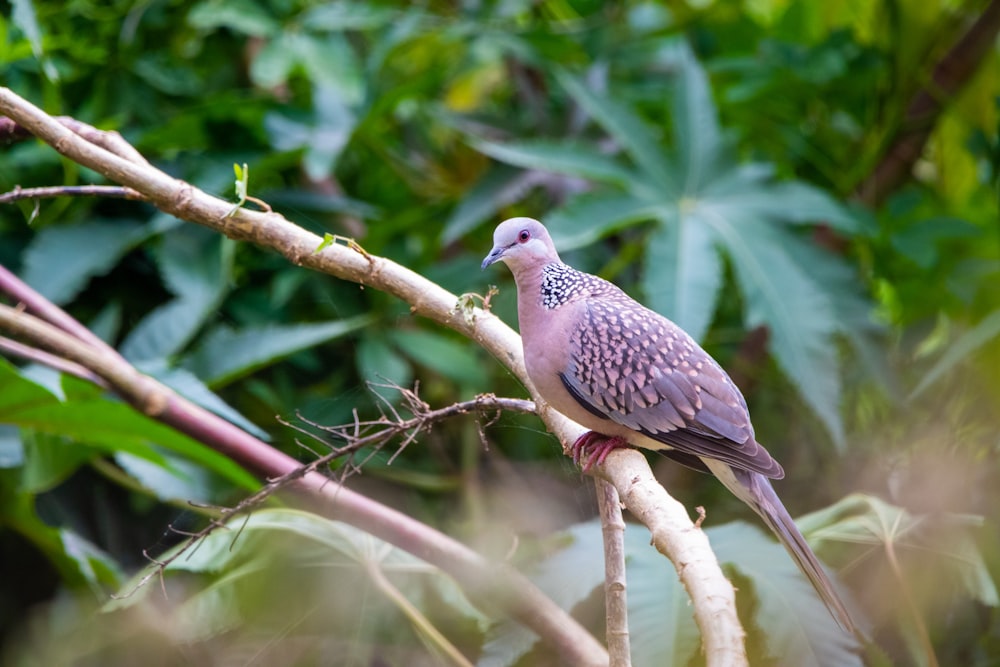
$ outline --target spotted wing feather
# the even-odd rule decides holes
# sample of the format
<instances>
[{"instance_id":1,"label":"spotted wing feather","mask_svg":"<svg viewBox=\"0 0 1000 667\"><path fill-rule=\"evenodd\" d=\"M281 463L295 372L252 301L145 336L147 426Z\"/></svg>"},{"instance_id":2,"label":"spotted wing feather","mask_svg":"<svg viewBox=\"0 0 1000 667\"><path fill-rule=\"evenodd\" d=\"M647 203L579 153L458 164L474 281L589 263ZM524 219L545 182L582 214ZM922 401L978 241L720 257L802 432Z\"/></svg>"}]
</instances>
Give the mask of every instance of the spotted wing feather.
<instances>
[{"instance_id":1,"label":"spotted wing feather","mask_svg":"<svg viewBox=\"0 0 1000 667\"><path fill-rule=\"evenodd\" d=\"M584 313L572 334L569 365L561 375L562 382L572 396L588 411L637 431L684 454L715 459L774 478L783 477L782 467L756 441L744 398L723 369L686 333L670 321L642 306L616 288L589 300Z\"/></svg>"}]
</instances>

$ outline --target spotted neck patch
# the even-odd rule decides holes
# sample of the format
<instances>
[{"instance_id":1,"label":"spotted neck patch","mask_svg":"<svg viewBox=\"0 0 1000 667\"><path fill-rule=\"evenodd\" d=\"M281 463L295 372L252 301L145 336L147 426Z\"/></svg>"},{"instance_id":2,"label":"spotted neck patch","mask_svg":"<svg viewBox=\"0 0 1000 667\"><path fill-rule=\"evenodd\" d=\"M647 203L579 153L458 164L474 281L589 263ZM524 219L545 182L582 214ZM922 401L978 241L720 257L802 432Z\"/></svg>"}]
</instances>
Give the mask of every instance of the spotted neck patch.
<instances>
[{"instance_id":1,"label":"spotted neck patch","mask_svg":"<svg viewBox=\"0 0 1000 667\"><path fill-rule=\"evenodd\" d=\"M543 308L551 310L557 308L576 298L587 296L601 291L606 284L603 280L595 276L580 272L567 265L560 263L551 263L543 267L540 291L540 301Z\"/></svg>"}]
</instances>

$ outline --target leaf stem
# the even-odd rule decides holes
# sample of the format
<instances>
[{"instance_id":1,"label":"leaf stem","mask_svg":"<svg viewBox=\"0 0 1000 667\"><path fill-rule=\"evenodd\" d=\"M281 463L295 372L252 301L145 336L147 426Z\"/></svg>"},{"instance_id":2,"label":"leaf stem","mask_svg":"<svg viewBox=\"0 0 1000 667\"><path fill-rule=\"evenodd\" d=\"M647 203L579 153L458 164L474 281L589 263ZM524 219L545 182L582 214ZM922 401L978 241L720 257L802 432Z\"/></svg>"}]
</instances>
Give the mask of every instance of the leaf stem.
<instances>
[{"instance_id":1,"label":"leaf stem","mask_svg":"<svg viewBox=\"0 0 1000 667\"><path fill-rule=\"evenodd\" d=\"M436 647L441 651L456 665L460 667L473 667L472 663L433 625L430 620L419 611L385 575L377 561L373 560L365 560L365 567L373 582L385 596L391 600L410 621L418 632L422 634Z\"/></svg>"}]
</instances>

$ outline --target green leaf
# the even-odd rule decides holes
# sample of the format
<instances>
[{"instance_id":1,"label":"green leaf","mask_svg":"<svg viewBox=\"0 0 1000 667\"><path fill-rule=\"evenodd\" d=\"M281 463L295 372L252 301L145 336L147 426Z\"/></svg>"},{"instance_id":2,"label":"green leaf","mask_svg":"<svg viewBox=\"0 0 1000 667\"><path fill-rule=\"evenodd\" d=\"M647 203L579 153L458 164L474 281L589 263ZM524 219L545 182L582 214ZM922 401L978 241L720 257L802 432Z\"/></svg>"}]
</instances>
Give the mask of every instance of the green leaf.
<instances>
[{"instance_id":1,"label":"green leaf","mask_svg":"<svg viewBox=\"0 0 1000 667\"><path fill-rule=\"evenodd\" d=\"M117 585L124 574L116 561L109 555L95 545L72 530L61 528L58 532L64 554L75 563L78 570L83 577L95 590L103 594L105 592L97 587L100 585Z\"/></svg>"},{"instance_id":2,"label":"green leaf","mask_svg":"<svg viewBox=\"0 0 1000 667\"><path fill-rule=\"evenodd\" d=\"M91 319L86 325L91 332L106 343L112 345L121 326L122 316L122 308L120 303L116 302L110 302L105 305L98 314Z\"/></svg>"},{"instance_id":3,"label":"green leaf","mask_svg":"<svg viewBox=\"0 0 1000 667\"><path fill-rule=\"evenodd\" d=\"M210 317L216 314L218 306L229 288L229 278L231 271L231 246L228 240L222 239L201 228L180 228L165 236L163 246L157 256L159 269L164 280L178 298L153 310L131 331L121 346L122 355L132 362L169 357L181 351Z\"/></svg>"},{"instance_id":4,"label":"green leaf","mask_svg":"<svg viewBox=\"0 0 1000 667\"><path fill-rule=\"evenodd\" d=\"M707 207L703 211L704 219L711 224L730 257L746 303L746 322L748 327L767 325L771 336L770 348L784 372L796 386L806 402L826 426L838 447L844 447L844 435L839 413L840 385L837 351L832 338L838 327L829 298L789 256L794 253L795 240L760 220L744 219L737 224Z\"/></svg>"},{"instance_id":5,"label":"green leaf","mask_svg":"<svg viewBox=\"0 0 1000 667\"><path fill-rule=\"evenodd\" d=\"M164 236L163 243L156 256L157 266L167 286L175 295L200 301L208 301L216 297L220 289L219 284L228 282L231 270L233 243L227 239L221 239L209 230L198 227L187 226L179 228Z\"/></svg>"},{"instance_id":6,"label":"green leaf","mask_svg":"<svg viewBox=\"0 0 1000 667\"><path fill-rule=\"evenodd\" d=\"M208 0L198 4L188 13L187 22L191 27L208 32L226 28L237 33L258 37L265 37L276 34L280 27L277 21L264 10L259 3L248 0Z\"/></svg>"},{"instance_id":7,"label":"green leaf","mask_svg":"<svg viewBox=\"0 0 1000 667\"><path fill-rule=\"evenodd\" d=\"M124 404L99 399L44 405L23 405L14 410L7 410L0 414L5 422L33 429L39 433L70 438L77 442L73 446L94 448L100 451L115 454L122 452L129 453L157 464L164 464L165 460L153 445L165 448L209 469L242 488L255 489L259 486L257 480L232 460L176 431L144 416Z\"/></svg>"},{"instance_id":8,"label":"green leaf","mask_svg":"<svg viewBox=\"0 0 1000 667\"><path fill-rule=\"evenodd\" d=\"M314 90L316 112L314 118L305 122L277 112L269 113L265 118L265 127L274 147L280 151L305 150L304 166L309 176L315 180L325 179L336 165L341 153L351 137L358 122L357 114L346 104L339 90L323 85L317 85Z\"/></svg>"},{"instance_id":9,"label":"green leaf","mask_svg":"<svg viewBox=\"0 0 1000 667\"><path fill-rule=\"evenodd\" d=\"M147 360L157 360L177 354L194 336L205 321L216 309L216 301L200 300L196 298L176 299L156 309L144 318L129 334L121 346L121 352L125 358L135 363Z\"/></svg>"},{"instance_id":10,"label":"green leaf","mask_svg":"<svg viewBox=\"0 0 1000 667\"><path fill-rule=\"evenodd\" d=\"M745 217L755 217L800 224L826 224L845 233L857 232L859 222L851 212L820 189L799 181L784 181L767 184L733 183L730 188L709 187L703 195L720 215L736 218Z\"/></svg>"},{"instance_id":11,"label":"green leaf","mask_svg":"<svg viewBox=\"0 0 1000 667\"><path fill-rule=\"evenodd\" d=\"M270 437L266 432L247 419L215 393L195 375L186 369L169 367L161 360L138 363L139 370L150 375L194 403L231 422L245 431L264 441L268 441Z\"/></svg>"},{"instance_id":12,"label":"green leaf","mask_svg":"<svg viewBox=\"0 0 1000 667\"><path fill-rule=\"evenodd\" d=\"M23 437L25 459L21 477L21 489L26 492L35 494L50 490L64 481L82 465L99 454L95 451L61 436L42 432L26 432Z\"/></svg>"},{"instance_id":13,"label":"green leaf","mask_svg":"<svg viewBox=\"0 0 1000 667\"><path fill-rule=\"evenodd\" d=\"M104 585L115 586L120 584L121 576L116 564L110 559L105 560L97 549L89 550L81 538L68 529L59 529L46 524L38 515L35 496L16 488L15 484L10 484L11 477L5 475L0 488L0 521L6 529L17 533L38 550L58 573L63 585L70 587L90 586L97 595L105 596L107 592L98 588Z\"/></svg>"},{"instance_id":14,"label":"green leaf","mask_svg":"<svg viewBox=\"0 0 1000 667\"><path fill-rule=\"evenodd\" d=\"M372 317L362 316L349 319L322 323L281 326L276 325L245 328L237 332L222 326L214 329L184 362L184 366L212 387L222 386L301 350L314 347L359 330L372 322Z\"/></svg>"},{"instance_id":15,"label":"green leaf","mask_svg":"<svg viewBox=\"0 0 1000 667\"><path fill-rule=\"evenodd\" d=\"M369 597L369 572L375 567L391 577L395 588L420 610L428 605L422 599L429 594L436 604L443 604L462 621L483 622L482 614L472 607L452 579L428 563L352 526L300 511L267 508L230 521L227 530L217 530L201 541L197 548L172 561L165 570L168 577L187 571L212 575L212 581L178 606L173 621L183 624L182 633L189 639L206 638L221 630L246 623L248 617L265 615L268 609L261 610L260 600L282 603L311 610L321 617L338 610L337 603L344 599L327 594L332 590L345 594L354 606L358 599L365 599L365 614L363 619L351 608L340 607L353 622L364 623L358 630L378 619L399 619L385 614L391 608L386 598ZM136 595L108 602L106 612L137 604ZM131 591L142 577L155 570L148 568L122 588ZM170 557L178 549L174 548L162 557Z\"/></svg>"},{"instance_id":16,"label":"green leaf","mask_svg":"<svg viewBox=\"0 0 1000 667\"><path fill-rule=\"evenodd\" d=\"M193 502L208 504L215 502L217 498L215 491L219 484L205 468L171 455L163 455L164 463L154 463L145 458L136 456L125 452L120 452L114 455L115 462L127 473L162 501Z\"/></svg>"},{"instance_id":17,"label":"green leaf","mask_svg":"<svg viewBox=\"0 0 1000 667\"><path fill-rule=\"evenodd\" d=\"M472 188L462 199L445 224L441 237L441 244L446 245L460 238L481 222L493 215L503 207L515 202L524 196L525 191L533 185L533 175L504 165L495 165Z\"/></svg>"},{"instance_id":18,"label":"green leaf","mask_svg":"<svg viewBox=\"0 0 1000 667\"><path fill-rule=\"evenodd\" d=\"M593 145L545 140L536 140L500 143L475 139L470 141L478 150L495 159L519 167L551 172L622 185L627 185L636 178L635 174L613 158L597 153Z\"/></svg>"},{"instance_id":19,"label":"green leaf","mask_svg":"<svg viewBox=\"0 0 1000 667\"><path fill-rule=\"evenodd\" d=\"M590 595L603 581L603 549L600 526L596 521L574 526L565 531L563 538L568 542L566 546L538 564L529 576L533 582L563 609L570 609ZM538 642L538 636L522 625L510 620L503 620L492 627L487 634L477 667L506 667L514 664Z\"/></svg>"},{"instance_id":20,"label":"green leaf","mask_svg":"<svg viewBox=\"0 0 1000 667\"><path fill-rule=\"evenodd\" d=\"M34 8L33 0L12 0L11 5L12 10L10 16L12 24L18 28L28 40L35 58L41 63L44 72L49 81L56 83L59 79L59 74L52 62L45 54L43 46L43 37Z\"/></svg>"},{"instance_id":21,"label":"green leaf","mask_svg":"<svg viewBox=\"0 0 1000 667\"><path fill-rule=\"evenodd\" d=\"M637 525L631 524L626 526L625 543L627 574L627 601L633 663L637 665L687 665L700 648L700 634L693 617L690 597L680 583L674 566L650 544L648 533ZM591 532L600 533L600 526L596 522L591 525ZM601 550L594 555L601 559Z\"/></svg>"},{"instance_id":22,"label":"green leaf","mask_svg":"<svg viewBox=\"0 0 1000 667\"><path fill-rule=\"evenodd\" d=\"M290 45L291 37L283 33L268 41L268 42L258 51L250 64L249 72L250 80L259 87L265 89L272 89L285 83L298 61L297 55Z\"/></svg>"},{"instance_id":23,"label":"green leaf","mask_svg":"<svg viewBox=\"0 0 1000 667\"><path fill-rule=\"evenodd\" d=\"M54 393L49 391L39 384L24 377L21 371L11 364L4 358L0 357L0 423L12 423L11 416L22 410L40 406L51 406L60 402Z\"/></svg>"},{"instance_id":24,"label":"green leaf","mask_svg":"<svg viewBox=\"0 0 1000 667\"><path fill-rule=\"evenodd\" d=\"M65 304L77 296L94 276L104 275L118 263L122 256L150 236L152 232L148 226L138 222L125 220L109 221L95 220L69 226L49 226L40 231L32 241L25 253L21 277L44 296L57 304Z\"/></svg>"},{"instance_id":25,"label":"green leaf","mask_svg":"<svg viewBox=\"0 0 1000 667\"><path fill-rule=\"evenodd\" d=\"M720 527L706 529L706 533L720 561L728 563L749 579L759 604L757 624L764 629L771 655L779 658L783 664L822 667L826 665L860 666L865 664L857 653L857 644L853 637L842 630L831 616L807 579L803 576L785 550L758 528L742 522L734 522Z\"/></svg>"},{"instance_id":26,"label":"green leaf","mask_svg":"<svg viewBox=\"0 0 1000 667\"><path fill-rule=\"evenodd\" d=\"M952 540L944 543L949 545L949 563L954 569L964 593L984 605L996 608L1000 606L1000 595L982 550L968 529L972 526L958 526ZM981 527L984 522L980 517L975 517L975 527ZM974 523L971 518L968 523Z\"/></svg>"},{"instance_id":27,"label":"green leaf","mask_svg":"<svg viewBox=\"0 0 1000 667\"><path fill-rule=\"evenodd\" d=\"M20 368L19 370L22 377L44 388L50 392L61 401L66 399L62 384L65 376L58 371L50 367L39 364L31 364Z\"/></svg>"},{"instance_id":28,"label":"green leaf","mask_svg":"<svg viewBox=\"0 0 1000 667\"><path fill-rule=\"evenodd\" d=\"M406 330L393 330L388 333L389 338L410 358L448 378L467 386L472 386L482 383L485 379L485 373L482 362L467 341L455 339L439 334L421 330L410 329Z\"/></svg>"},{"instance_id":29,"label":"green leaf","mask_svg":"<svg viewBox=\"0 0 1000 667\"><path fill-rule=\"evenodd\" d=\"M25 459L24 447L19 429L10 425L0 424L0 469L15 468L23 466Z\"/></svg>"},{"instance_id":30,"label":"green leaf","mask_svg":"<svg viewBox=\"0 0 1000 667\"><path fill-rule=\"evenodd\" d=\"M360 377L366 382L379 383L384 382L406 387L411 384L413 376L411 365L381 336L367 336L360 341L357 348L356 360Z\"/></svg>"},{"instance_id":31,"label":"green leaf","mask_svg":"<svg viewBox=\"0 0 1000 667\"><path fill-rule=\"evenodd\" d=\"M711 323L723 277L722 265L716 246L717 240L710 225L700 217L696 209L688 212L682 211L669 217L662 217L660 223L650 234L644 259L642 283L649 307L671 319L697 340L702 339Z\"/></svg>"},{"instance_id":32,"label":"green leaf","mask_svg":"<svg viewBox=\"0 0 1000 667\"><path fill-rule=\"evenodd\" d=\"M181 97L185 96L189 97L197 95L201 89L202 81L193 65L187 62L178 60L164 53L149 53L138 56L131 64L131 71L148 85L168 95Z\"/></svg>"},{"instance_id":33,"label":"green leaf","mask_svg":"<svg viewBox=\"0 0 1000 667\"><path fill-rule=\"evenodd\" d=\"M350 2L338 2L336 3L326 3L309 9L302 17L302 23L315 31L369 30L383 27L392 23L399 17L399 12L392 8L375 6L368 3Z\"/></svg>"},{"instance_id":34,"label":"green leaf","mask_svg":"<svg viewBox=\"0 0 1000 667\"><path fill-rule=\"evenodd\" d=\"M893 249L903 256L911 260L925 270L930 270L940 259L942 252L946 252L949 244L960 239L968 243L983 236L985 230L980 226L958 218L943 216L927 217L892 231L891 242Z\"/></svg>"},{"instance_id":35,"label":"green leaf","mask_svg":"<svg viewBox=\"0 0 1000 667\"><path fill-rule=\"evenodd\" d=\"M780 656L782 664L807 665L861 665L853 639L838 627L804 576L780 546L757 529L740 521L705 530L715 552L722 563L730 563L751 581L760 612L755 624L766 629L771 656ZM689 596L680 583L674 568L650 543L647 530L631 523L625 530L625 548L628 583L627 599L633 664L640 665L687 665L701 648L700 633L694 621ZM565 534L570 543L540 563L530 578L562 608L569 610L588 597L603 583L603 551L600 522L593 520L571 527ZM504 667L517 663L537 641L537 637L512 621L501 621L487 635L479 663L480 667Z\"/></svg>"},{"instance_id":36,"label":"green leaf","mask_svg":"<svg viewBox=\"0 0 1000 667\"><path fill-rule=\"evenodd\" d=\"M664 193L676 193L678 189L675 168L663 153L660 140L646 124L630 110L607 97L603 97L594 93L577 79L560 69L556 74L560 83L581 107L615 139L633 158L649 180Z\"/></svg>"},{"instance_id":37,"label":"green leaf","mask_svg":"<svg viewBox=\"0 0 1000 667\"><path fill-rule=\"evenodd\" d=\"M652 219L660 210L660 206L632 194L610 191L600 191L581 194L573 198L562 207L547 214L544 221L557 247L562 250L573 249L587 245L609 234L637 223Z\"/></svg>"},{"instance_id":38,"label":"green leaf","mask_svg":"<svg viewBox=\"0 0 1000 667\"><path fill-rule=\"evenodd\" d=\"M677 80L671 100L674 139L678 154L678 166L684 177L684 193L699 192L705 183L714 178L715 164L720 156L722 141L716 110L706 73L691 51L685 39L673 42L679 66Z\"/></svg>"},{"instance_id":39,"label":"green leaf","mask_svg":"<svg viewBox=\"0 0 1000 667\"><path fill-rule=\"evenodd\" d=\"M945 353L923 378L909 396L911 400L918 396L980 348L988 342L1000 336L1000 310L996 310L986 317L975 326L962 334L953 342L949 345Z\"/></svg>"},{"instance_id":40,"label":"green leaf","mask_svg":"<svg viewBox=\"0 0 1000 667\"><path fill-rule=\"evenodd\" d=\"M800 518L797 523L813 543L836 543L866 547L865 551L857 556L858 560L884 553L889 546L900 555L908 553L926 559L940 582L943 595L949 595L943 585L947 579L956 581L964 593L988 606L1000 606L1000 595L973 534L983 531L984 520L980 516L934 512L929 515L912 514L903 508L889 504L875 496L857 493L844 498L833 505ZM913 578L906 578L903 585L913 585Z\"/></svg>"},{"instance_id":41,"label":"green leaf","mask_svg":"<svg viewBox=\"0 0 1000 667\"><path fill-rule=\"evenodd\" d=\"M299 61L308 72L317 89L330 91L329 95L317 93L320 98L316 103L318 112L321 118L331 97L346 108L356 107L364 101L366 86L363 67L346 36L337 34L315 35L305 34L293 43L299 57Z\"/></svg>"}]
</instances>

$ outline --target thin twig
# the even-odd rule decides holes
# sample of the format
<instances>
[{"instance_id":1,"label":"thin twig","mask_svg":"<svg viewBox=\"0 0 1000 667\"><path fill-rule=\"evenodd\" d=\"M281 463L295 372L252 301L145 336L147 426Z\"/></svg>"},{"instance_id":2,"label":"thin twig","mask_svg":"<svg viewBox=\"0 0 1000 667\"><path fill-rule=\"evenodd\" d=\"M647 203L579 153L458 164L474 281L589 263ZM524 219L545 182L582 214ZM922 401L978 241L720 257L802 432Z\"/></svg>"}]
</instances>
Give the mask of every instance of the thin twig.
<instances>
[{"instance_id":1,"label":"thin twig","mask_svg":"<svg viewBox=\"0 0 1000 667\"><path fill-rule=\"evenodd\" d=\"M60 372L80 378L107 389L108 385L104 380L81 365L68 361L60 357L13 340L0 335L0 351L9 355L14 356L52 368Z\"/></svg>"},{"instance_id":2,"label":"thin twig","mask_svg":"<svg viewBox=\"0 0 1000 667\"><path fill-rule=\"evenodd\" d=\"M85 185L83 186L52 186L29 188L22 188L18 186L6 193L0 194L0 204L6 204L21 200L66 197L98 197L145 201L147 197L129 187L101 185Z\"/></svg>"}]
</instances>

